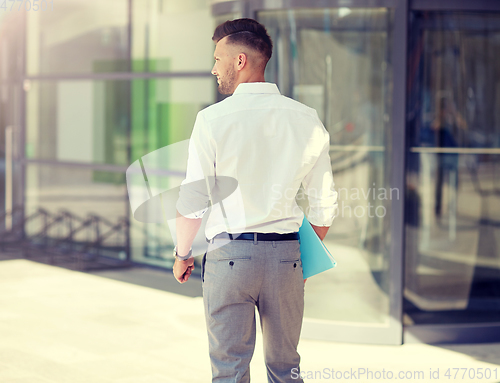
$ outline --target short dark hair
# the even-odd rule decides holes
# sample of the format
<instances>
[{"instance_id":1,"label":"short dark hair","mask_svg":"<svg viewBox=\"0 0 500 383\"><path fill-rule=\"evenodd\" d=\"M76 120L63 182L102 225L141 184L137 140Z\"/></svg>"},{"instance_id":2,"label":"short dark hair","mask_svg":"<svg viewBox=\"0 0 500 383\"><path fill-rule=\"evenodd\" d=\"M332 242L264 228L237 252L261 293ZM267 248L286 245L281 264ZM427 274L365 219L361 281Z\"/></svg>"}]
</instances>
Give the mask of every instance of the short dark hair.
<instances>
[{"instance_id":1,"label":"short dark hair","mask_svg":"<svg viewBox=\"0 0 500 383\"><path fill-rule=\"evenodd\" d=\"M216 43L223 38L228 36L227 42L231 44L240 44L259 52L266 59L266 63L271 58L273 46L272 40L268 34L266 28L261 24L255 20L247 18L240 18L242 19L229 20L219 25L215 30L212 39Z\"/></svg>"}]
</instances>

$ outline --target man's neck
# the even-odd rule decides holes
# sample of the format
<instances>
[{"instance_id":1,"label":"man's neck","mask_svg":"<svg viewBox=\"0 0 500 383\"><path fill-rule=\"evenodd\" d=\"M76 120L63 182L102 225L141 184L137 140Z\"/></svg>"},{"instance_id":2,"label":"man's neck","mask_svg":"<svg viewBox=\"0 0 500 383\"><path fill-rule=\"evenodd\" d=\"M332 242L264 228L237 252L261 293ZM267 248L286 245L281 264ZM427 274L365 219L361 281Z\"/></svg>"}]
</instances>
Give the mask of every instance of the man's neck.
<instances>
[{"instance_id":1,"label":"man's neck","mask_svg":"<svg viewBox=\"0 0 500 383\"><path fill-rule=\"evenodd\" d=\"M237 83L236 88L239 84L244 83L250 83L261 82L265 82L265 78L263 73L255 73L247 76Z\"/></svg>"}]
</instances>

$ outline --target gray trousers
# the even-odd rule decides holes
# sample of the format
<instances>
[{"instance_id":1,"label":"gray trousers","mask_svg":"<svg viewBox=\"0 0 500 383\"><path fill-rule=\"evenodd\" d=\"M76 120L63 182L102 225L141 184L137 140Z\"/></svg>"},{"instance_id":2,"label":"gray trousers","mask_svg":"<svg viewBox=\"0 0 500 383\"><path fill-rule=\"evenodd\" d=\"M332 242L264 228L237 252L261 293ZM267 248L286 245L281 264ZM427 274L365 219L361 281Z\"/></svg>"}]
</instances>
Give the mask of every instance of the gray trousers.
<instances>
[{"instance_id":1,"label":"gray trousers","mask_svg":"<svg viewBox=\"0 0 500 383\"><path fill-rule=\"evenodd\" d=\"M273 383L292 382L302 382L302 379L291 379L297 375L300 359L297 349L302 324L304 305L304 286L299 241L262 241L258 242L234 240L219 248L215 239L215 245L210 243L203 261L204 266L202 271L204 307L208 333L213 382L222 383L246 383L250 381L249 365L254 351L256 334L255 307L259 310L263 335L264 354L267 370L268 381Z\"/></svg>"}]
</instances>

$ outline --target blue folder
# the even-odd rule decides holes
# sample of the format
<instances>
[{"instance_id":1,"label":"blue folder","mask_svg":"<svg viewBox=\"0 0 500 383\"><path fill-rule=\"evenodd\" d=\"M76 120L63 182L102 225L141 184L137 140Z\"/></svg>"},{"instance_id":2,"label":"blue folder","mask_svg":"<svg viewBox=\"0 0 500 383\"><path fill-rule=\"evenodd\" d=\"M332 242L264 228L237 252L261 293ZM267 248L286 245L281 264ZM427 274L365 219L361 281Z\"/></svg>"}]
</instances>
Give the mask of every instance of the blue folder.
<instances>
[{"instance_id":1,"label":"blue folder","mask_svg":"<svg viewBox=\"0 0 500 383\"><path fill-rule=\"evenodd\" d=\"M306 217L304 217L302 224L299 230L300 244L301 257L303 272L303 278L305 279L335 267L337 263L324 244L317 235Z\"/></svg>"}]
</instances>

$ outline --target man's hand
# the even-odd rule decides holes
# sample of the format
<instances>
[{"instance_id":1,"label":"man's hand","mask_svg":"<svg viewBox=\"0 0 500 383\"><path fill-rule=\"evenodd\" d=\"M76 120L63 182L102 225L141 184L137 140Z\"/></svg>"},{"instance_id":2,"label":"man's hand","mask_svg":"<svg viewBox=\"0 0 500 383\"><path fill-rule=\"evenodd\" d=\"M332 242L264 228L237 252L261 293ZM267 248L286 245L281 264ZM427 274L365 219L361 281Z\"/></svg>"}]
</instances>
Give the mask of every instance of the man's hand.
<instances>
[{"instance_id":1,"label":"man's hand","mask_svg":"<svg viewBox=\"0 0 500 383\"><path fill-rule=\"evenodd\" d=\"M185 261L180 261L176 259L173 268L173 272L174 276L178 282L182 284L183 283L187 282L194 268L194 257L192 257Z\"/></svg>"},{"instance_id":2,"label":"man's hand","mask_svg":"<svg viewBox=\"0 0 500 383\"><path fill-rule=\"evenodd\" d=\"M323 241L329 229L329 226L324 226L326 227L320 226L316 226L311 224L312 227L315 232L322 241Z\"/></svg>"}]
</instances>

